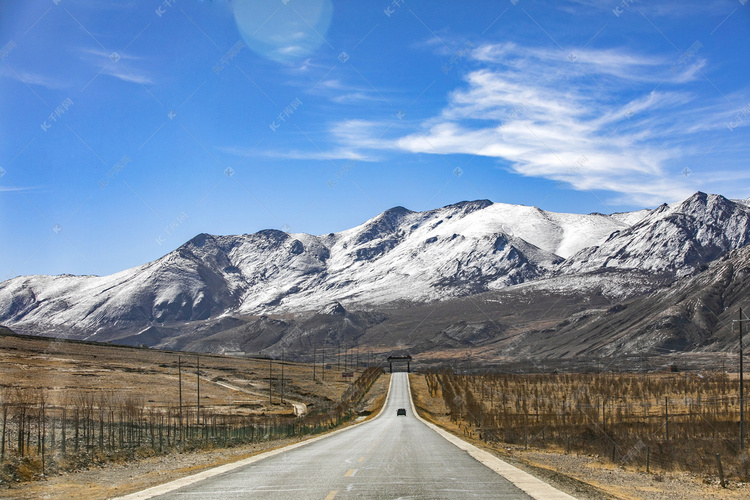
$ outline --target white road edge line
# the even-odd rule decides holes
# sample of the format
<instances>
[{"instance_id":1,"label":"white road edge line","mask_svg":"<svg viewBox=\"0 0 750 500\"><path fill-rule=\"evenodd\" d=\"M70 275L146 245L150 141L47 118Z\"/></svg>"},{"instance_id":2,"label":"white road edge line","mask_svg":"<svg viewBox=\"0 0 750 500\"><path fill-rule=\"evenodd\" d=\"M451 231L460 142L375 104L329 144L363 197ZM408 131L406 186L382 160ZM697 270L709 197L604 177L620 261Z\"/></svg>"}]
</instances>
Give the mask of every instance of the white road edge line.
<instances>
[{"instance_id":1,"label":"white road edge line","mask_svg":"<svg viewBox=\"0 0 750 500\"><path fill-rule=\"evenodd\" d=\"M370 422L382 416L390 398L393 377L391 377L388 392L380 412L372 419L354 424L347 427L330 432L323 435L310 438L301 442L292 444L224 465L212 468L202 472L152 487L130 494L118 497L112 500L146 500L157 496L166 494L181 488L201 481L265 459L318 441L349 430L364 423Z\"/></svg>"},{"instance_id":2,"label":"white road edge line","mask_svg":"<svg viewBox=\"0 0 750 500\"><path fill-rule=\"evenodd\" d=\"M539 500L576 500L576 498L559 490L526 472L471 444L425 420L417 413L411 393L409 377L407 373L407 387L413 415L419 420L452 444L464 451L481 463L506 479L533 498Z\"/></svg>"}]
</instances>

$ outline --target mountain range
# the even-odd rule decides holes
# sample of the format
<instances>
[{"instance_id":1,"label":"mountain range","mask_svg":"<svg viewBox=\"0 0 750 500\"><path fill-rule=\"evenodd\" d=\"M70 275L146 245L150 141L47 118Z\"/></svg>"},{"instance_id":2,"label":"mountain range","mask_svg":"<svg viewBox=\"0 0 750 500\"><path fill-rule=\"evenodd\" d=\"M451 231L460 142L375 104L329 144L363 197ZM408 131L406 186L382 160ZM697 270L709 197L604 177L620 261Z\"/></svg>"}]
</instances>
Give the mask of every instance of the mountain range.
<instances>
[{"instance_id":1,"label":"mountain range","mask_svg":"<svg viewBox=\"0 0 750 500\"><path fill-rule=\"evenodd\" d=\"M750 236L750 207L747 202L699 192L681 202L628 213L565 214L483 200L463 202L420 213L394 207L350 230L318 236L270 230L235 236L201 234L158 260L108 276L22 276L0 283L0 323L20 333L214 352L276 353L283 349L303 358L314 346L367 346L384 351L395 347L435 357L454 355L457 349L475 349L490 357L519 356L553 357L611 355L615 345L630 352L721 350L730 347L723 315L740 302L747 271Z\"/></svg>"}]
</instances>

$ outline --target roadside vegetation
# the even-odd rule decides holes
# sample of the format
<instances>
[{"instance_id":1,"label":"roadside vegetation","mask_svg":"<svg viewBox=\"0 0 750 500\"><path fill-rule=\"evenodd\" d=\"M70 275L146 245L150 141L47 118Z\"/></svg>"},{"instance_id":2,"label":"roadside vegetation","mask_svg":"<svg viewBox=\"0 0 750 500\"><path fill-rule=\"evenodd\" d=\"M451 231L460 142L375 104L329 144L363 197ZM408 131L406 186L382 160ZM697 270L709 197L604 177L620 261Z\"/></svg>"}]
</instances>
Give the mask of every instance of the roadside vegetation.
<instances>
[{"instance_id":1,"label":"roadside vegetation","mask_svg":"<svg viewBox=\"0 0 750 500\"><path fill-rule=\"evenodd\" d=\"M364 397L382 372L380 367L360 368L334 363L328 367L270 360L192 354L8 336L1 336L0 345L0 484L10 485L111 463L119 463L160 455L240 446L321 433L355 419ZM348 369L352 376L346 380L337 369Z\"/></svg>"},{"instance_id":2,"label":"roadside vegetation","mask_svg":"<svg viewBox=\"0 0 750 500\"><path fill-rule=\"evenodd\" d=\"M726 482L750 482L750 458L746 449L739 449L739 387L737 379L720 372L686 373L615 373L518 375L493 373L475 374L457 374L451 370L429 371L424 376L428 394L420 397L433 400L427 416L439 420L441 412L462 434L491 444L596 456L603 462L634 470L646 472L658 479L661 472L686 471L702 476L706 481L720 481L719 461Z\"/></svg>"}]
</instances>

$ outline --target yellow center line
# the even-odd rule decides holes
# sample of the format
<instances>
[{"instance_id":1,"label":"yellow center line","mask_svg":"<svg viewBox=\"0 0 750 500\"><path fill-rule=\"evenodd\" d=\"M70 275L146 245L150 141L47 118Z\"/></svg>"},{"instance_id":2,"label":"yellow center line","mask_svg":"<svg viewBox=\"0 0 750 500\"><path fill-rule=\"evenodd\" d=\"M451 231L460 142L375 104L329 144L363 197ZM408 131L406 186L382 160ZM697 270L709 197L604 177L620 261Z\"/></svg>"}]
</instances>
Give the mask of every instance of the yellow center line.
<instances>
[{"instance_id":1,"label":"yellow center line","mask_svg":"<svg viewBox=\"0 0 750 500\"><path fill-rule=\"evenodd\" d=\"M324 500L333 500L339 491L335 490L333 491L332 491L326 496Z\"/></svg>"},{"instance_id":2,"label":"yellow center line","mask_svg":"<svg viewBox=\"0 0 750 500\"><path fill-rule=\"evenodd\" d=\"M358 462L363 462L365 460L365 456L363 456L359 458Z\"/></svg>"},{"instance_id":3,"label":"yellow center line","mask_svg":"<svg viewBox=\"0 0 750 500\"><path fill-rule=\"evenodd\" d=\"M355 474L355 469L350 469L345 475L345 477L350 477Z\"/></svg>"}]
</instances>

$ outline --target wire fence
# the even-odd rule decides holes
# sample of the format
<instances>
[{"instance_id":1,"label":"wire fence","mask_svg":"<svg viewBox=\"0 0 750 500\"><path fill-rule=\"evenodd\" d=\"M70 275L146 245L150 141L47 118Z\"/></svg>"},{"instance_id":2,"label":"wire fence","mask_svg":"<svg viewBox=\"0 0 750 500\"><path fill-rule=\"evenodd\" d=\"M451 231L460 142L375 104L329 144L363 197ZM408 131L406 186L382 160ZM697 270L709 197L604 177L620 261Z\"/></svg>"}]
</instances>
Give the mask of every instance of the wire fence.
<instances>
[{"instance_id":1,"label":"wire fence","mask_svg":"<svg viewBox=\"0 0 750 500\"><path fill-rule=\"evenodd\" d=\"M457 374L450 370L428 372L425 376L431 397L441 397L452 422L458 423L464 432L486 441L596 455L619 465L627 465L650 472L655 471L683 470L715 476L717 472L717 453L722 457L727 476L743 481L750 479L750 456L740 445L740 406L738 382L724 373L698 374L573 374L517 375L487 373L479 375Z\"/></svg>"},{"instance_id":2,"label":"wire fence","mask_svg":"<svg viewBox=\"0 0 750 500\"><path fill-rule=\"evenodd\" d=\"M355 409L382 372L381 368L373 367L365 370L347 389L338 401L300 417L280 415L250 415L240 412L241 408L224 407L219 410L194 406L150 406L143 397L110 391L95 393L88 391L68 393L64 401L51 403L45 390L6 388L0 399L0 481L8 482L33 480L62 470L75 470L96 463L132 459L145 456L206 448L218 448L321 433L345 423L357 415Z\"/></svg>"}]
</instances>

